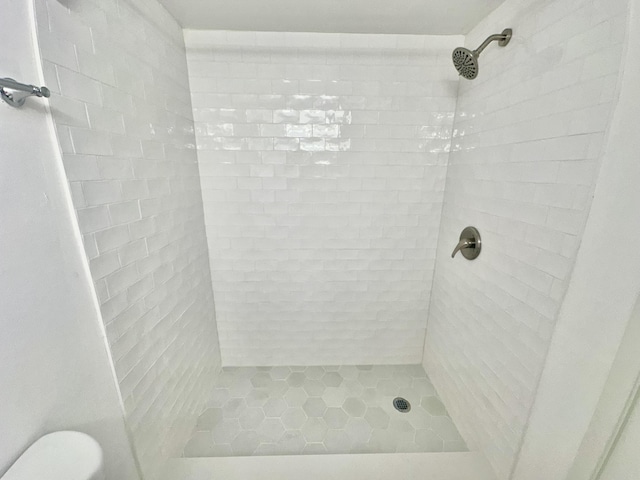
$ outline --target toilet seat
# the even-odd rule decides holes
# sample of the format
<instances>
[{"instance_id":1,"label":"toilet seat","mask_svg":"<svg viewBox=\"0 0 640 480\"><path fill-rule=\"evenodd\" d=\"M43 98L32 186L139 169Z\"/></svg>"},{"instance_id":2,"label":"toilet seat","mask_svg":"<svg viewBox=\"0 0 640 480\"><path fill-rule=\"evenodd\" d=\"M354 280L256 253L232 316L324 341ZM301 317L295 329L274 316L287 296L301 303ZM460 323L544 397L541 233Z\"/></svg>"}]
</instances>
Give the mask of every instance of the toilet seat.
<instances>
[{"instance_id":1,"label":"toilet seat","mask_svg":"<svg viewBox=\"0 0 640 480\"><path fill-rule=\"evenodd\" d=\"M1 480L104 480L103 468L103 456L101 447L93 438L86 434L73 431L60 431L43 436L35 442L24 452L1 478Z\"/></svg>"}]
</instances>

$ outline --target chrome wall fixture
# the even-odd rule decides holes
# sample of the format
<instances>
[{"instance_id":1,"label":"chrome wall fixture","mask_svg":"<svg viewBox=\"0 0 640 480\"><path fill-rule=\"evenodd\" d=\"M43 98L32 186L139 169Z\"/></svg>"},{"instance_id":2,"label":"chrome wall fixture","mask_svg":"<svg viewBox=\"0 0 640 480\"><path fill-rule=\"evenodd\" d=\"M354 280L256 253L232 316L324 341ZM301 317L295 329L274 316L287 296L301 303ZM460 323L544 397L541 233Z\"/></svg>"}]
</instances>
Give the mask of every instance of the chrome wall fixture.
<instances>
[{"instance_id":1,"label":"chrome wall fixture","mask_svg":"<svg viewBox=\"0 0 640 480\"><path fill-rule=\"evenodd\" d=\"M498 41L499 45L504 47L509 43L512 37L513 33L512 29L507 28L500 34L496 34L489 36L476 50L471 51L463 47L456 48L452 54L452 59L455 67L461 76L467 79L474 79L478 76L479 66L478 59L480 54L488 45L494 41Z\"/></svg>"},{"instance_id":2,"label":"chrome wall fixture","mask_svg":"<svg viewBox=\"0 0 640 480\"><path fill-rule=\"evenodd\" d=\"M480 235L477 229L472 226L468 226L461 232L458 243L451 255L453 259L458 252L461 252L464 257L469 260L473 260L479 256L482 245Z\"/></svg>"},{"instance_id":3,"label":"chrome wall fixture","mask_svg":"<svg viewBox=\"0 0 640 480\"><path fill-rule=\"evenodd\" d=\"M20 83L10 78L2 78L0 81L0 97L11 106L17 108L21 107L25 102L28 97L32 96L50 98L50 90L44 86L40 87Z\"/></svg>"}]
</instances>

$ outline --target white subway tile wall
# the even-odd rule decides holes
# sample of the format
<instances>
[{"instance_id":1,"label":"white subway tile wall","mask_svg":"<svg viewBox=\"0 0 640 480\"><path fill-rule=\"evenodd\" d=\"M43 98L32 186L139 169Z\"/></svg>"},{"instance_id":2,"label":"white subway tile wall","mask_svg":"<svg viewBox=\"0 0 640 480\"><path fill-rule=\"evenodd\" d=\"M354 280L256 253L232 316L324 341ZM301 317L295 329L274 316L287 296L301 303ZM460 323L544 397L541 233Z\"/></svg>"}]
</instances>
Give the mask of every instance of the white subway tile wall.
<instances>
[{"instance_id":1,"label":"white subway tile wall","mask_svg":"<svg viewBox=\"0 0 640 480\"><path fill-rule=\"evenodd\" d=\"M450 61L450 51L463 37L185 31L210 259L223 364L237 366L375 364L404 364L421 362L458 80Z\"/></svg>"},{"instance_id":2,"label":"white subway tile wall","mask_svg":"<svg viewBox=\"0 0 640 480\"><path fill-rule=\"evenodd\" d=\"M521 441L558 312L568 284L589 208L598 172L600 152L615 100L627 16L625 0L589 0L539 1L508 0L470 33L465 44L474 49L487 36L510 26L516 35L506 48L492 45L480 56L480 72L476 81L461 81L447 180L425 352L426 368L466 441L485 452L501 479L508 478ZM461 230L468 225L475 225L483 236L482 254L474 261L449 257Z\"/></svg>"},{"instance_id":3,"label":"white subway tile wall","mask_svg":"<svg viewBox=\"0 0 640 480\"><path fill-rule=\"evenodd\" d=\"M155 0L84 0L80 2L36 0L39 37L47 85L52 91L51 105L81 231L98 297L133 439L146 478L154 478L167 457L179 454L207 399L220 364L211 285L183 37L180 27Z\"/></svg>"}]
</instances>

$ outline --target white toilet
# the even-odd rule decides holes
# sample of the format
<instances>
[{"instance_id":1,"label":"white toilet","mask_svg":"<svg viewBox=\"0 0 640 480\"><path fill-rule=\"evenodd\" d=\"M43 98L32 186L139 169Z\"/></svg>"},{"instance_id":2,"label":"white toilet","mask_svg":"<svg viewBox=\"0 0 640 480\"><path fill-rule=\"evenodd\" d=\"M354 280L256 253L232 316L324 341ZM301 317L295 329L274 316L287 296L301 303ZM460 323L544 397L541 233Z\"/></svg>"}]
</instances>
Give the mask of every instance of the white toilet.
<instances>
[{"instance_id":1,"label":"white toilet","mask_svg":"<svg viewBox=\"0 0 640 480\"><path fill-rule=\"evenodd\" d=\"M60 431L43 436L34 443L24 452L1 478L1 480L104 480L103 465L103 456L101 446L91 437L83 433L72 431Z\"/></svg>"}]
</instances>

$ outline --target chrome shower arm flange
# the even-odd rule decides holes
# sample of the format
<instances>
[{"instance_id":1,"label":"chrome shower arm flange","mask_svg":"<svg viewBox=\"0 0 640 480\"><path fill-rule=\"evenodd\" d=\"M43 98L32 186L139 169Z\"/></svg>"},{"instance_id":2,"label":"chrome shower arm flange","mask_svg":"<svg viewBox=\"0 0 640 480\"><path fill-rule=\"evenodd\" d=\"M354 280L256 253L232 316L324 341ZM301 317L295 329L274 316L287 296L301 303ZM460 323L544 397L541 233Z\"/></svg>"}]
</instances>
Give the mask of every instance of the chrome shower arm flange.
<instances>
[{"instance_id":1,"label":"chrome shower arm flange","mask_svg":"<svg viewBox=\"0 0 640 480\"><path fill-rule=\"evenodd\" d=\"M509 27L500 34L496 34L489 36L476 50L472 51L475 56L479 56L486 47L492 42L497 41L499 46L507 46L511 39L513 31Z\"/></svg>"},{"instance_id":2,"label":"chrome shower arm flange","mask_svg":"<svg viewBox=\"0 0 640 480\"><path fill-rule=\"evenodd\" d=\"M503 30L502 34L500 34L504 37L502 39L498 41L498 45L503 47L508 45L511 39L513 34L513 30L510 28L506 28L508 29Z\"/></svg>"}]
</instances>

